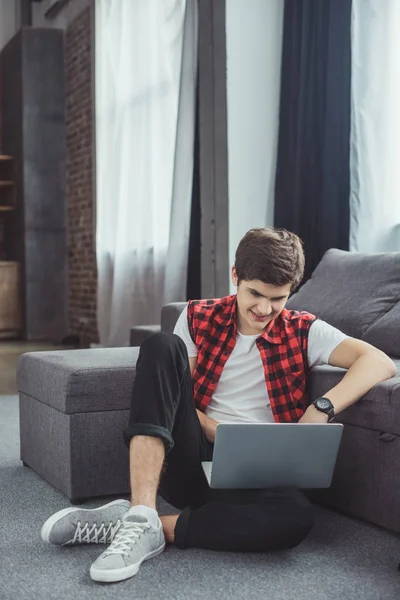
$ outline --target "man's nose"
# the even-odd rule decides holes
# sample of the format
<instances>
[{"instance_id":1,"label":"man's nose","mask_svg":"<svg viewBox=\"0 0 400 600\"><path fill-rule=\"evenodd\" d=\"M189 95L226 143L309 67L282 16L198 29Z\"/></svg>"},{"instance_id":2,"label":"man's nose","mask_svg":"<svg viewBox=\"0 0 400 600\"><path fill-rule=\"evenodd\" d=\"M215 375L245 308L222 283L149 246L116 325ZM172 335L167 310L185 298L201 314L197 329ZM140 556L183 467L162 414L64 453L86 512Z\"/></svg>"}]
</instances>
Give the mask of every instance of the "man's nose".
<instances>
[{"instance_id":1,"label":"man's nose","mask_svg":"<svg viewBox=\"0 0 400 600\"><path fill-rule=\"evenodd\" d=\"M271 303L267 302L263 302L259 307L259 313L263 315L270 315L272 312L272 308Z\"/></svg>"}]
</instances>

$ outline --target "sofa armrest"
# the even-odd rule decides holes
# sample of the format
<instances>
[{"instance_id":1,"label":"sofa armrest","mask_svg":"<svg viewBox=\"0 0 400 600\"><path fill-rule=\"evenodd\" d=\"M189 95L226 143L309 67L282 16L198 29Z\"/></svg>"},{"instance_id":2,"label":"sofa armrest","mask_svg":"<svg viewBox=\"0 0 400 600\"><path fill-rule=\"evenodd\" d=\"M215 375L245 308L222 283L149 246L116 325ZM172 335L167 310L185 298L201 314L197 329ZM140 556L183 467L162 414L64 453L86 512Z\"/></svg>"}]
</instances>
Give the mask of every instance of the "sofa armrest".
<instances>
[{"instance_id":1,"label":"sofa armrest","mask_svg":"<svg viewBox=\"0 0 400 600\"><path fill-rule=\"evenodd\" d=\"M177 321L180 315L184 309L187 305L187 302L175 302L173 303L168 303L162 307L161 316L161 331L167 333L173 333L174 328Z\"/></svg>"},{"instance_id":2,"label":"sofa armrest","mask_svg":"<svg viewBox=\"0 0 400 600\"><path fill-rule=\"evenodd\" d=\"M150 337L156 333L159 333L161 329L160 325L142 325L138 326L135 326L130 329L130 347L139 347L146 339Z\"/></svg>"},{"instance_id":3,"label":"sofa armrest","mask_svg":"<svg viewBox=\"0 0 400 600\"><path fill-rule=\"evenodd\" d=\"M389 431L393 433L400 431L400 376L398 375L376 385L361 399L337 415L337 421L342 423L379 431ZM346 369L324 365L313 368L310 373L308 386L310 402L326 393L340 382L346 373Z\"/></svg>"}]
</instances>

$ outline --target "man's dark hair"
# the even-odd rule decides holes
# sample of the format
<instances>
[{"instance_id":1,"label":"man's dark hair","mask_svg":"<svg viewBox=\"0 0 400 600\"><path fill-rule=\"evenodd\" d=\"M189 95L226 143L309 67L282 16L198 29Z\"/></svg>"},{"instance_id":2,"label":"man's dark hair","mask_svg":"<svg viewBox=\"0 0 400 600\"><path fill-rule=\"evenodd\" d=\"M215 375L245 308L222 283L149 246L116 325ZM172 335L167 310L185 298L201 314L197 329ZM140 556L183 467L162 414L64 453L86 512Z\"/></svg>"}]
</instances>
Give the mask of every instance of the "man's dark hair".
<instances>
[{"instance_id":1,"label":"man's dark hair","mask_svg":"<svg viewBox=\"0 0 400 600\"><path fill-rule=\"evenodd\" d=\"M247 232L238 245L235 257L235 268L239 283L243 280L249 281L258 279L264 283L280 286L290 283L292 292L300 283L304 274L305 260L302 241L297 235L284 229L268 228L255 228Z\"/></svg>"}]
</instances>

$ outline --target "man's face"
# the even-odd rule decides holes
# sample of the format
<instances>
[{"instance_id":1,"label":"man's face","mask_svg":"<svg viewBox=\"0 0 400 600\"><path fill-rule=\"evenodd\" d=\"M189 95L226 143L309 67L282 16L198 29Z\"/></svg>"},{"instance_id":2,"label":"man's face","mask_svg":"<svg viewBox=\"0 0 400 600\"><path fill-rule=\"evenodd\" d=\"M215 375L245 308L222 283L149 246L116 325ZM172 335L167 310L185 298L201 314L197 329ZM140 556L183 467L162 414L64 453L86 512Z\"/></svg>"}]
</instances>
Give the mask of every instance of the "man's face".
<instances>
[{"instance_id":1,"label":"man's face","mask_svg":"<svg viewBox=\"0 0 400 600\"><path fill-rule=\"evenodd\" d=\"M239 332L245 335L261 335L269 323L279 315L284 308L291 291L291 283L279 286L264 283L259 280L247 281L241 281L239 286L234 266L232 269L232 282L237 288L238 320L237 327Z\"/></svg>"}]
</instances>

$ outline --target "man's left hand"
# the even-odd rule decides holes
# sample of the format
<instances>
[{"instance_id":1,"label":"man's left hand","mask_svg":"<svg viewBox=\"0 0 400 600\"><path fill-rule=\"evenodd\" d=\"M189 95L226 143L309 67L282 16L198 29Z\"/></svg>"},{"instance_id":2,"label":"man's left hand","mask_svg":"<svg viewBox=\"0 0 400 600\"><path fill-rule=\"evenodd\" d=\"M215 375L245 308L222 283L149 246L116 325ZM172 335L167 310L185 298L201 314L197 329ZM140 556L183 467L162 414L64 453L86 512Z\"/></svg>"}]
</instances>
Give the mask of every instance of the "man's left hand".
<instances>
[{"instance_id":1,"label":"man's left hand","mask_svg":"<svg viewBox=\"0 0 400 600\"><path fill-rule=\"evenodd\" d=\"M328 423L329 417L326 413L319 411L314 405L310 405L305 412L298 422L299 423Z\"/></svg>"}]
</instances>

